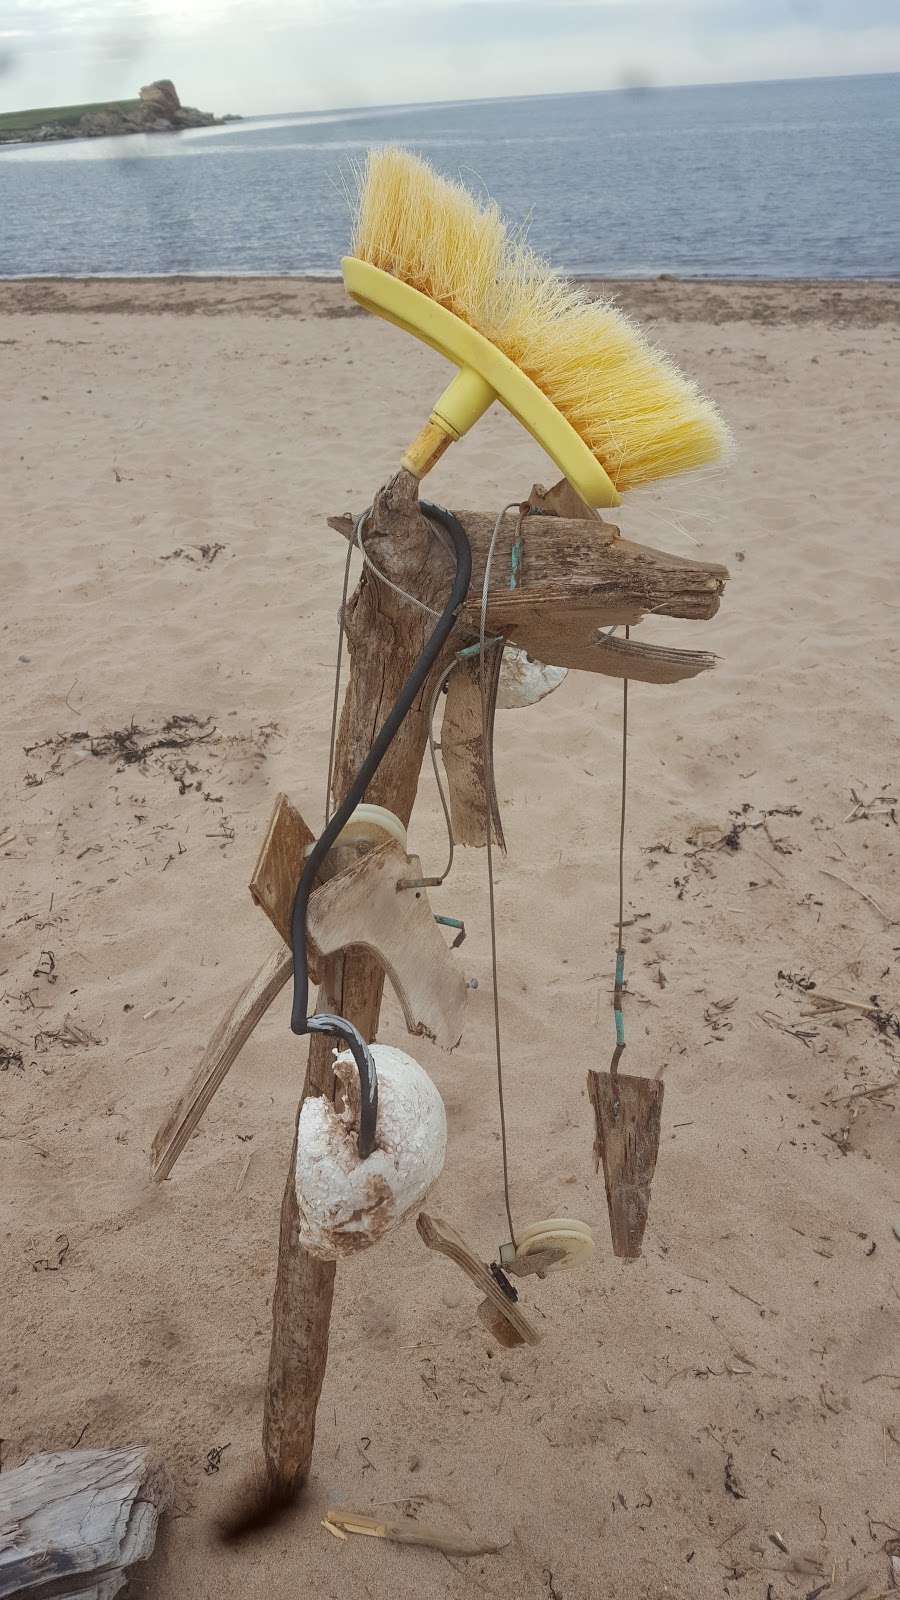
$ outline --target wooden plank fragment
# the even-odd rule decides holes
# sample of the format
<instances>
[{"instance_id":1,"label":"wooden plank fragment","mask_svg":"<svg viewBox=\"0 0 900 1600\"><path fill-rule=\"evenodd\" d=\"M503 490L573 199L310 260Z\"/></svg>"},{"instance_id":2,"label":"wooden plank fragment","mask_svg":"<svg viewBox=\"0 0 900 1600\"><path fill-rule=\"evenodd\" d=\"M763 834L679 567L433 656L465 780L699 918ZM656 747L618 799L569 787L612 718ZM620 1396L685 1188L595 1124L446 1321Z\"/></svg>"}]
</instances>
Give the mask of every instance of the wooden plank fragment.
<instances>
[{"instance_id":1,"label":"wooden plank fragment","mask_svg":"<svg viewBox=\"0 0 900 1600\"><path fill-rule=\"evenodd\" d=\"M440 751L447 778L454 844L484 848L486 832L486 809L490 805L494 842L506 852L492 765L486 781L484 767L484 748L479 659L477 655L459 661L449 678L440 739ZM489 749L493 749L495 711L503 653L501 645L487 650L485 677Z\"/></svg>"},{"instance_id":2,"label":"wooden plank fragment","mask_svg":"<svg viewBox=\"0 0 900 1600\"><path fill-rule=\"evenodd\" d=\"M152 1461L144 1449L78 1450L40 1454L0 1476L0 1600L71 1600L111 1600L127 1581L128 1567L149 1557L154 1547L159 1516L172 1502L172 1483L163 1465Z\"/></svg>"},{"instance_id":3,"label":"wooden plank fragment","mask_svg":"<svg viewBox=\"0 0 900 1600\"><path fill-rule=\"evenodd\" d=\"M453 1227L441 1219L421 1211L416 1222L417 1231L428 1248L449 1258L469 1277L516 1337L508 1340L508 1345L524 1343L533 1345L540 1342L540 1336L534 1326L514 1301L508 1299L496 1283L488 1270ZM489 1330L495 1332L493 1321Z\"/></svg>"},{"instance_id":4,"label":"wooden plank fragment","mask_svg":"<svg viewBox=\"0 0 900 1600\"><path fill-rule=\"evenodd\" d=\"M465 1017L467 997L466 978L435 923L425 890L397 890L398 881L423 878L420 858L408 855L395 840L387 840L311 894L306 927L311 945L323 957L351 947L360 947L372 954L387 974L397 994L410 1034L427 1037L445 1049L453 1049L461 1038Z\"/></svg>"},{"instance_id":5,"label":"wooden plank fragment","mask_svg":"<svg viewBox=\"0 0 900 1600\"><path fill-rule=\"evenodd\" d=\"M263 909L287 945L291 945L291 913L297 886L305 864L305 851L315 840L315 836L286 794L280 792L276 798L274 810L249 883L249 890L255 904ZM321 972L310 966L310 977L313 982L321 982Z\"/></svg>"},{"instance_id":6,"label":"wooden plank fragment","mask_svg":"<svg viewBox=\"0 0 900 1600\"><path fill-rule=\"evenodd\" d=\"M659 1146L664 1085L662 1080L623 1074L601 1073L591 1070L587 1080L588 1094L595 1113L596 1131L594 1150L596 1167L602 1161L614 1253L617 1257L634 1260L640 1257L649 1208L650 1192Z\"/></svg>"}]
</instances>

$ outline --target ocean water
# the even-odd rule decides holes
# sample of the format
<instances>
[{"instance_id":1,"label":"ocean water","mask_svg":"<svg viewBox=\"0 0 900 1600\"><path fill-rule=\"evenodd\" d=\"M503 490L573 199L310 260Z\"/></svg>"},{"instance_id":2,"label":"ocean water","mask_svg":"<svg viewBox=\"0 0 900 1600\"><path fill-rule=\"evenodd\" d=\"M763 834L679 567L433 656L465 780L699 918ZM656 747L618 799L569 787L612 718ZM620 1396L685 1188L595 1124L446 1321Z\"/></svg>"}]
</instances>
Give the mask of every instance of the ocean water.
<instances>
[{"instance_id":1,"label":"ocean water","mask_svg":"<svg viewBox=\"0 0 900 1600\"><path fill-rule=\"evenodd\" d=\"M900 276L900 209L896 188L900 156L900 75L536 97L251 119L216 129L0 149L0 275L333 274L348 246L349 213L343 187L352 166L372 143L401 142L426 155L440 170L489 191L517 223L529 218L530 242L573 275L769 278L891 278Z\"/></svg>"}]
</instances>

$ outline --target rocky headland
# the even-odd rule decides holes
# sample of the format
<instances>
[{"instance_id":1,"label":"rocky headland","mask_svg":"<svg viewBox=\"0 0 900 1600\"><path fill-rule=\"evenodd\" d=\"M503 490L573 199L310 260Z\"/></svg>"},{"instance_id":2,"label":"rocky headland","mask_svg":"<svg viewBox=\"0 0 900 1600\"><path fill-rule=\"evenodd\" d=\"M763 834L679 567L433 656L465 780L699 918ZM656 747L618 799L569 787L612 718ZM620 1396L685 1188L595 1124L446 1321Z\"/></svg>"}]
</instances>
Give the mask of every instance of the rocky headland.
<instances>
[{"instance_id":1,"label":"rocky headland","mask_svg":"<svg viewBox=\"0 0 900 1600\"><path fill-rule=\"evenodd\" d=\"M21 125L0 126L0 143L43 142L144 133L168 132L220 124L240 119L232 115L221 117L182 105L172 80L160 80L140 89L138 101L103 104L82 108L60 108L59 120L48 114L48 120L25 126L25 113Z\"/></svg>"}]
</instances>

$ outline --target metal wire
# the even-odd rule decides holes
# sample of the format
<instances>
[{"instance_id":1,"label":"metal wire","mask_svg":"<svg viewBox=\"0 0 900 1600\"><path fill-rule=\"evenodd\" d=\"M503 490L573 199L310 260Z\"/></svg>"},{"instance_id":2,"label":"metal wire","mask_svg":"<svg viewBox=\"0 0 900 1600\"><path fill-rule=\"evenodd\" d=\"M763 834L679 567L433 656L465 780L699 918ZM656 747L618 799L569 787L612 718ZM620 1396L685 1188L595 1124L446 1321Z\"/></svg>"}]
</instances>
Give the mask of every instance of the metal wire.
<instances>
[{"instance_id":1,"label":"metal wire","mask_svg":"<svg viewBox=\"0 0 900 1600\"><path fill-rule=\"evenodd\" d=\"M437 878L435 887L442 884L448 876L452 868L454 857L454 843L451 814L440 773L437 755L437 746L434 739L433 722L439 696L458 661L454 659L436 683L430 702L427 728L429 748L435 780L447 828L449 854L447 864L442 874Z\"/></svg>"},{"instance_id":2,"label":"metal wire","mask_svg":"<svg viewBox=\"0 0 900 1600\"><path fill-rule=\"evenodd\" d=\"M625 953L623 942L624 918L624 850L627 798L628 680L626 676L623 681L621 796L618 873L619 893L618 938L613 1002L616 1030L616 1044L611 1061L610 1074L615 1095L614 1108L618 1109L617 1080L619 1062L625 1047L624 1021L622 1008ZM626 641L630 636L630 628L626 625L625 632Z\"/></svg>"},{"instance_id":3,"label":"metal wire","mask_svg":"<svg viewBox=\"0 0 900 1600\"><path fill-rule=\"evenodd\" d=\"M492 784L492 758L488 720L485 665L486 617L491 568L496 543L503 520L508 511L517 508L517 501L505 506L497 517L487 554L482 591L479 636L479 670L482 710L482 736L486 823L485 831L488 875L495 1047L501 1138L504 1200L512 1244L516 1247L516 1234L512 1216L509 1186L508 1153L503 1086L503 1074L499 1004L495 896L492 848L493 817L491 808Z\"/></svg>"},{"instance_id":4,"label":"metal wire","mask_svg":"<svg viewBox=\"0 0 900 1600\"><path fill-rule=\"evenodd\" d=\"M382 583L400 597L436 619L442 614L429 606L417 597L404 590L387 577L375 564L365 549L362 543L361 532L362 524L373 507L369 507L362 517L358 518L354 530L354 539L366 564L378 579Z\"/></svg>"}]
</instances>

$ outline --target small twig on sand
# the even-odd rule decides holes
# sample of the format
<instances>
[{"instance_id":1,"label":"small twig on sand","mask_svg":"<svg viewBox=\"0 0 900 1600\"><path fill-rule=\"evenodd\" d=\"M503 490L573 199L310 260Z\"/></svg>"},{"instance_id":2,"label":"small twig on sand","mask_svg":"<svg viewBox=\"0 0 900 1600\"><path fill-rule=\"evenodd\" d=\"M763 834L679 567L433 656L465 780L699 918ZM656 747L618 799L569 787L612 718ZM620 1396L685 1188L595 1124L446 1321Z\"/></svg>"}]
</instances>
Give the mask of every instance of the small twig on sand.
<instances>
[{"instance_id":1,"label":"small twig on sand","mask_svg":"<svg viewBox=\"0 0 900 1600\"><path fill-rule=\"evenodd\" d=\"M802 1012L806 1015L815 1015L817 1009L824 1011L843 1008L855 1010L870 1016L877 1017L884 1015L884 1010L873 1005L829 995L819 991L807 992L807 997L812 1004L814 1010Z\"/></svg>"},{"instance_id":2,"label":"small twig on sand","mask_svg":"<svg viewBox=\"0 0 900 1600\"><path fill-rule=\"evenodd\" d=\"M819 871L849 888L856 893L874 908L882 918L886 929L892 926L893 921L871 895L852 882L828 869L819 867Z\"/></svg>"},{"instance_id":3,"label":"small twig on sand","mask_svg":"<svg viewBox=\"0 0 900 1600\"><path fill-rule=\"evenodd\" d=\"M424 1546L457 1556L474 1556L498 1553L504 1546L504 1542L481 1540L416 1523L411 1520L385 1521L360 1513L346 1512L337 1508L329 1508L326 1514L325 1524L348 1533L380 1538L394 1542Z\"/></svg>"}]
</instances>

